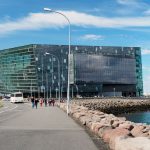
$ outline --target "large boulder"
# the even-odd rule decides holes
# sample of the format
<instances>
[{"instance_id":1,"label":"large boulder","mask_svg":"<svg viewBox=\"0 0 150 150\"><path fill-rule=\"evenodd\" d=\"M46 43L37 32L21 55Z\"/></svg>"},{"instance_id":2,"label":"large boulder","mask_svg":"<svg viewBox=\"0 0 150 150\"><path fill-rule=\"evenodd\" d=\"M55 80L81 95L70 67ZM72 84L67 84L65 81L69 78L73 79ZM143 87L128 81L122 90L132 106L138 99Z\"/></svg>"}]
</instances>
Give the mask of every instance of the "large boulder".
<instances>
[{"instance_id":1,"label":"large boulder","mask_svg":"<svg viewBox=\"0 0 150 150\"><path fill-rule=\"evenodd\" d=\"M98 130L98 136L102 138L103 135L105 131L110 130L112 130L112 127L108 124L101 124L101 126Z\"/></svg>"},{"instance_id":2,"label":"large boulder","mask_svg":"<svg viewBox=\"0 0 150 150\"><path fill-rule=\"evenodd\" d=\"M131 131L132 136L136 137L141 136L143 135L143 131L145 128L145 126L141 125L135 125L133 129Z\"/></svg>"},{"instance_id":3,"label":"large boulder","mask_svg":"<svg viewBox=\"0 0 150 150\"><path fill-rule=\"evenodd\" d=\"M112 129L104 131L102 138L103 138L105 142L109 143L110 141L115 139L116 137L123 136L128 136L130 133L130 131L126 129L122 128L115 128L117 129Z\"/></svg>"},{"instance_id":4,"label":"large boulder","mask_svg":"<svg viewBox=\"0 0 150 150\"><path fill-rule=\"evenodd\" d=\"M86 116L81 116L79 119L79 120L82 125L86 125L90 122L91 124L92 120L90 117Z\"/></svg>"},{"instance_id":5,"label":"large boulder","mask_svg":"<svg viewBox=\"0 0 150 150\"><path fill-rule=\"evenodd\" d=\"M74 119L75 118L78 119L82 116L85 116L86 114L81 112L77 112L73 114Z\"/></svg>"},{"instance_id":6,"label":"large boulder","mask_svg":"<svg viewBox=\"0 0 150 150\"><path fill-rule=\"evenodd\" d=\"M127 129L131 131L134 127L132 124L126 122L122 124L119 124L119 127Z\"/></svg>"},{"instance_id":7,"label":"large boulder","mask_svg":"<svg viewBox=\"0 0 150 150\"><path fill-rule=\"evenodd\" d=\"M100 129L103 125L101 123L97 122L92 122L90 130L95 133L98 134L99 127Z\"/></svg>"}]
</instances>

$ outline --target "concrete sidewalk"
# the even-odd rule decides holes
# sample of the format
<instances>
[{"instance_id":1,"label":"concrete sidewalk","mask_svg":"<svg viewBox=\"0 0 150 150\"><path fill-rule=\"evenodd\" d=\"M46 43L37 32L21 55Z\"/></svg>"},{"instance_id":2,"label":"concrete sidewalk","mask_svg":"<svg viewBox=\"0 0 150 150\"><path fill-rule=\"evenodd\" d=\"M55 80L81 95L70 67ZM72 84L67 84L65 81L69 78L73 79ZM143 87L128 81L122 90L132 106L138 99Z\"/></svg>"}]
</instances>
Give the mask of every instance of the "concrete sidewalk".
<instances>
[{"instance_id":1,"label":"concrete sidewalk","mask_svg":"<svg viewBox=\"0 0 150 150\"><path fill-rule=\"evenodd\" d=\"M0 141L0 149L3 150L13 150L11 149L18 150L99 150L104 150L104 148L102 147L97 148L90 136L86 133L85 129L81 127L73 120L65 113L61 110L55 106L56 107L50 106L52 107L40 107L37 109L32 109L29 105L25 104L24 103L25 107L28 107L28 111L22 112L20 116L17 116L17 117L2 124L0 128ZM9 141L9 144L7 144L7 141Z\"/></svg>"}]
</instances>

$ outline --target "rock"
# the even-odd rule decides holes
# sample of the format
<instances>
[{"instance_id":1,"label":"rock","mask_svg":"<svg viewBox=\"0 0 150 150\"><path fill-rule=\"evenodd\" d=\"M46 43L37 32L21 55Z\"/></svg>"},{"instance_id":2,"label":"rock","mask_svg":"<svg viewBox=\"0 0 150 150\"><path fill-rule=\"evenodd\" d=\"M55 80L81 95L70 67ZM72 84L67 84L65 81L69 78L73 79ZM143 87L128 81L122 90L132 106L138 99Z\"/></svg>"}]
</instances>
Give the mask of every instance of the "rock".
<instances>
[{"instance_id":1,"label":"rock","mask_svg":"<svg viewBox=\"0 0 150 150\"><path fill-rule=\"evenodd\" d=\"M105 118L105 115L101 115L99 116L101 119Z\"/></svg>"},{"instance_id":2,"label":"rock","mask_svg":"<svg viewBox=\"0 0 150 150\"><path fill-rule=\"evenodd\" d=\"M126 121L126 118L124 117L119 117L117 118L121 121Z\"/></svg>"},{"instance_id":3,"label":"rock","mask_svg":"<svg viewBox=\"0 0 150 150\"><path fill-rule=\"evenodd\" d=\"M150 135L147 133L142 133L137 136L139 137L148 137Z\"/></svg>"},{"instance_id":4,"label":"rock","mask_svg":"<svg viewBox=\"0 0 150 150\"><path fill-rule=\"evenodd\" d=\"M74 113L73 116L74 118L78 119L82 116L85 116L85 113L76 112L78 113Z\"/></svg>"},{"instance_id":5,"label":"rock","mask_svg":"<svg viewBox=\"0 0 150 150\"><path fill-rule=\"evenodd\" d=\"M102 124L98 122L93 122L95 123L92 123L90 130L93 132L98 134L99 127L100 129L103 125Z\"/></svg>"},{"instance_id":6,"label":"rock","mask_svg":"<svg viewBox=\"0 0 150 150\"><path fill-rule=\"evenodd\" d=\"M141 131L144 133L150 133L150 126L148 126Z\"/></svg>"},{"instance_id":7,"label":"rock","mask_svg":"<svg viewBox=\"0 0 150 150\"><path fill-rule=\"evenodd\" d=\"M86 120L86 126L90 129L92 125L92 122L89 118L89 121Z\"/></svg>"},{"instance_id":8,"label":"rock","mask_svg":"<svg viewBox=\"0 0 150 150\"><path fill-rule=\"evenodd\" d=\"M134 126L135 127L131 130L131 134L135 137L140 136L143 134L142 130L146 127L139 125L138 125Z\"/></svg>"},{"instance_id":9,"label":"rock","mask_svg":"<svg viewBox=\"0 0 150 150\"><path fill-rule=\"evenodd\" d=\"M99 127L98 136L102 138L103 135L105 131L110 130L112 130L112 127L110 125L106 124L102 124L102 127L100 129Z\"/></svg>"},{"instance_id":10,"label":"rock","mask_svg":"<svg viewBox=\"0 0 150 150\"><path fill-rule=\"evenodd\" d=\"M92 117L92 121L95 122L100 122L101 120L101 118L97 115L93 115Z\"/></svg>"},{"instance_id":11,"label":"rock","mask_svg":"<svg viewBox=\"0 0 150 150\"><path fill-rule=\"evenodd\" d=\"M120 124L119 123L119 127L127 129L130 131L135 127L131 124L124 122L126 123Z\"/></svg>"},{"instance_id":12,"label":"rock","mask_svg":"<svg viewBox=\"0 0 150 150\"><path fill-rule=\"evenodd\" d=\"M104 113L99 111L95 111L94 114L96 115L100 115L98 116L104 115Z\"/></svg>"},{"instance_id":13,"label":"rock","mask_svg":"<svg viewBox=\"0 0 150 150\"><path fill-rule=\"evenodd\" d=\"M118 121L114 121L112 125L111 124L112 128L115 128L119 126L119 122Z\"/></svg>"},{"instance_id":14,"label":"rock","mask_svg":"<svg viewBox=\"0 0 150 150\"><path fill-rule=\"evenodd\" d=\"M94 133L97 135L99 135L99 130L104 127L104 125L100 123L101 124L96 125L94 129Z\"/></svg>"},{"instance_id":15,"label":"rock","mask_svg":"<svg viewBox=\"0 0 150 150\"><path fill-rule=\"evenodd\" d=\"M90 130L93 131L96 125L97 125L101 124L97 122L92 122L92 124ZM92 119L92 121L93 121L93 120Z\"/></svg>"},{"instance_id":16,"label":"rock","mask_svg":"<svg viewBox=\"0 0 150 150\"><path fill-rule=\"evenodd\" d=\"M80 121L82 125L86 125L86 122L88 117L86 116L82 116L79 118L79 122Z\"/></svg>"},{"instance_id":17,"label":"rock","mask_svg":"<svg viewBox=\"0 0 150 150\"><path fill-rule=\"evenodd\" d=\"M116 120L111 119L110 121L110 125L112 125L115 121Z\"/></svg>"},{"instance_id":18,"label":"rock","mask_svg":"<svg viewBox=\"0 0 150 150\"><path fill-rule=\"evenodd\" d=\"M103 124L107 124L111 125L111 119L106 117L102 119L99 121Z\"/></svg>"},{"instance_id":19,"label":"rock","mask_svg":"<svg viewBox=\"0 0 150 150\"><path fill-rule=\"evenodd\" d=\"M145 137L128 138L126 138L128 137L120 137L116 138L115 142L114 146L115 144L114 149L117 150L150 150L150 139Z\"/></svg>"},{"instance_id":20,"label":"rock","mask_svg":"<svg viewBox=\"0 0 150 150\"><path fill-rule=\"evenodd\" d=\"M118 128L110 130L105 130L102 137L104 140L104 141L109 143L111 139L112 140L115 140L116 137L122 136L126 136L130 134L129 130L122 128Z\"/></svg>"},{"instance_id":21,"label":"rock","mask_svg":"<svg viewBox=\"0 0 150 150\"><path fill-rule=\"evenodd\" d=\"M94 114L94 110L89 110L88 113Z\"/></svg>"}]
</instances>

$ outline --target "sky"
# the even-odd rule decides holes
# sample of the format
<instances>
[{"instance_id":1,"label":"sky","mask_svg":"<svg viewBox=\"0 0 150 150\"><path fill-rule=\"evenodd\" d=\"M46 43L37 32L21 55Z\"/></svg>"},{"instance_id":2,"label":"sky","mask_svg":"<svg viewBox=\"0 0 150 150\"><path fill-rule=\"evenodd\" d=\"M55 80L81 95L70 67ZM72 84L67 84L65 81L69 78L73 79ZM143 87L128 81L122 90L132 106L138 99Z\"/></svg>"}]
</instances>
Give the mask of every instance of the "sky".
<instances>
[{"instance_id":1,"label":"sky","mask_svg":"<svg viewBox=\"0 0 150 150\"><path fill-rule=\"evenodd\" d=\"M150 94L150 0L73 0L19 0L0 0L0 50L4 49L29 44L68 44L68 23L66 19L62 16L58 14L45 12L42 10L46 7L51 9L62 13L66 15L70 21L71 25L71 44L84 45L111 46L122 46L141 47L142 55L143 72L144 92L146 94Z\"/></svg>"}]
</instances>

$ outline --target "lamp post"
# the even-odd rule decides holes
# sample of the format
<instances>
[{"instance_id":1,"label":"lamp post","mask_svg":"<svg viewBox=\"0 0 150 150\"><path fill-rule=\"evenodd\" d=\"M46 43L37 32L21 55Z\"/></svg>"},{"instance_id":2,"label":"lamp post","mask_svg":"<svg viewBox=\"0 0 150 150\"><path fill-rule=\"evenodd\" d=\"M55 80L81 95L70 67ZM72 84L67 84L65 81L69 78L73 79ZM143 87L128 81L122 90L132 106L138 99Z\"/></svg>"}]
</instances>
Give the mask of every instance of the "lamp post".
<instances>
[{"instance_id":1,"label":"lamp post","mask_svg":"<svg viewBox=\"0 0 150 150\"><path fill-rule=\"evenodd\" d=\"M47 52L46 51L45 55L50 55L56 58L58 62L58 84L59 90L58 88L59 92L59 103L60 101L60 89L61 91L60 86L60 62L58 57L57 56Z\"/></svg>"},{"instance_id":2,"label":"lamp post","mask_svg":"<svg viewBox=\"0 0 150 150\"><path fill-rule=\"evenodd\" d=\"M113 88L114 92L114 98L116 96L115 91L117 89Z\"/></svg>"},{"instance_id":3,"label":"lamp post","mask_svg":"<svg viewBox=\"0 0 150 150\"><path fill-rule=\"evenodd\" d=\"M42 68L38 67L38 71L40 71L41 69L42 73L42 84L41 82L42 85L40 87L40 93L43 92L41 93L45 92L45 89L44 91L45 87L43 84L44 79L43 81L44 68L43 55L41 57L41 67ZM44 100L45 98L45 93L44 94Z\"/></svg>"},{"instance_id":4,"label":"lamp post","mask_svg":"<svg viewBox=\"0 0 150 150\"><path fill-rule=\"evenodd\" d=\"M31 98L32 96L32 78L31 80L31 84L30 88L31 92Z\"/></svg>"},{"instance_id":5,"label":"lamp post","mask_svg":"<svg viewBox=\"0 0 150 150\"><path fill-rule=\"evenodd\" d=\"M46 87L47 91L47 102L48 100L48 74L46 70L46 81L47 89Z\"/></svg>"},{"instance_id":6,"label":"lamp post","mask_svg":"<svg viewBox=\"0 0 150 150\"><path fill-rule=\"evenodd\" d=\"M52 97L51 90L51 86L49 90L50 90L50 99Z\"/></svg>"},{"instance_id":7,"label":"lamp post","mask_svg":"<svg viewBox=\"0 0 150 150\"><path fill-rule=\"evenodd\" d=\"M48 8L44 8L45 11L52 12L62 15L67 21L69 26L69 34L68 32L69 36L69 40L68 38L69 45L68 56L68 77L67 92L67 116L69 113L69 109L70 95L70 58L71 44L71 32L70 31L71 25L70 21L67 16L62 13Z\"/></svg>"}]
</instances>

